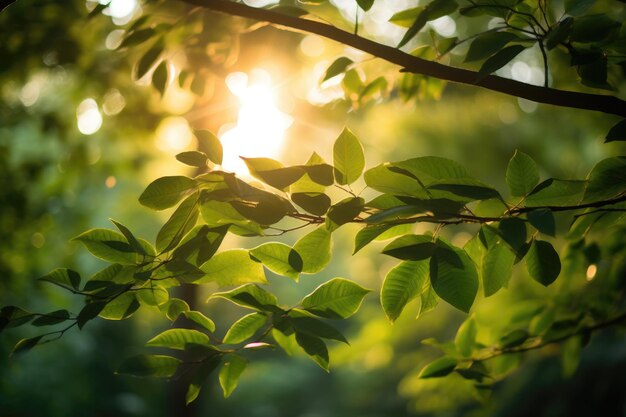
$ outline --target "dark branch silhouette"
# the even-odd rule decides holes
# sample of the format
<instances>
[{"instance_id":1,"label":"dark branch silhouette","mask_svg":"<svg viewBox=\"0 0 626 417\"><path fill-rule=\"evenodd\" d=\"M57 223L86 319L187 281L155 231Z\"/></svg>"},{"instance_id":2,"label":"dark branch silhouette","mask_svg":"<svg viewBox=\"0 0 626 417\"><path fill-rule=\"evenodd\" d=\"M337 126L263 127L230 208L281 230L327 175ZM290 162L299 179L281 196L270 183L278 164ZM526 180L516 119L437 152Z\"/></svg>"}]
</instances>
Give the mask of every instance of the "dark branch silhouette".
<instances>
[{"instance_id":1,"label":"dark branch silhouette","mask_svg":"<svg viewBox=\"0 0 626 417\"><path fill-rule=\"evenodd\" d=\"M322 22L295 17L270 10L251 7L244 4L223 0L180 0L186 3L201 7L206 9L277 25L286 29L315 34L355 48L401 67L403 71L463 84L476 86L541 103L565 107L596 111L619 116L626 117L626 102L614 96L570 91L532 85L493 75L485 76L478 72L449 66L410 55L402 50L373 41Z\"/></svg>"}]
</instances>

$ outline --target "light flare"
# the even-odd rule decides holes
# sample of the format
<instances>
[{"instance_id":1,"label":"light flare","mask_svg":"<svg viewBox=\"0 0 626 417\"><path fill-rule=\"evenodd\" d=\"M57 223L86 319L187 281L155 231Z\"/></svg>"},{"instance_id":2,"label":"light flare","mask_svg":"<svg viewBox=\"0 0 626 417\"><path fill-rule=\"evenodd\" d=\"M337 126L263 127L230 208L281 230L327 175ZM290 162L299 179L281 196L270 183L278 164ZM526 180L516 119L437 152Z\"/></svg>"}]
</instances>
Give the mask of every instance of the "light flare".
<instances>
[{"instance_id":1,"label":"light flare","mask_svg":"<svg viewBox=\"0 0 626 417\"><path fill-rule=\"evenodd\" d=\"M279 157L284 146L285 132L293 122L293 118L278 109L272 86L271 78L267 72L262 70L255 70L249 77L242 73L233 73L227 79L227 85L233 94L238 97L241 103L236 124L231 128L226 128L219 134L224 150L224 155L222 167L239 175L248 175L247 167L240 157L265 157L274 158Z\"/></svg>"}]
</instances>

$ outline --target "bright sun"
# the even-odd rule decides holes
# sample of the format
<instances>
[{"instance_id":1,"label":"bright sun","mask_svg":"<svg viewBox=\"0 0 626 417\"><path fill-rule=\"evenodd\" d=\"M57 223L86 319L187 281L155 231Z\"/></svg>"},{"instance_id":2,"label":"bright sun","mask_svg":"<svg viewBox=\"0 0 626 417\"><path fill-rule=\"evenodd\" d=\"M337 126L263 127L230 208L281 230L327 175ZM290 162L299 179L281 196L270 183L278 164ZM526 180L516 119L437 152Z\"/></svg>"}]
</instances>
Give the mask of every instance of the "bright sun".
<instances>
[{"instance_id":1,"label":"bright sun","mask_svg":"<svg viewBox=\"0 0 626 417\"><path fill-rule=\"evenodd\" d=\"M240 156L249 157L267 157L274 158L279 157L283 147L285 138L285 132L293 122L293 118L279 110L276 105L272 87L272 81L270 76L266 71L258 69L252 71L249 76L243 72L230 73L226 79L226 83L231 92L238 97L241 103L236 124L229 128L224 129L219 136L224 149L223 168L228 171L234 172L240 175L247 175L248 171Z\"/></svg>"}]
</instances>

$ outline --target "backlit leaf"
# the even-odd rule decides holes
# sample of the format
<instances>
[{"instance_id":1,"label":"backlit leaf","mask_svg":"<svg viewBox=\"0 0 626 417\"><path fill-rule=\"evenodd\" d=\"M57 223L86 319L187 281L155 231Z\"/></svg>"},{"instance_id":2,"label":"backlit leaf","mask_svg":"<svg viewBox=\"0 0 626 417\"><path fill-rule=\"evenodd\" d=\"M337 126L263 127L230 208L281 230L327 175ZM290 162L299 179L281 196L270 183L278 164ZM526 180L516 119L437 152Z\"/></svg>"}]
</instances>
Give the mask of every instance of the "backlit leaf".
<instances>
[{"instance_id":1,"label":"backlit leaf","mask_svg":"<svg viewBox=\"0 0 626 417\"><path fill-rule=\"evenodd\" d=\"M345 128L336 140L333 149L333 159L335 178L338 184L343 185L350 184L357 180L362 174L365 164L364 154L362 145L353 133L347 128Z\"/></svg>"},{"instance_id":2,"label":"backlit leaf","mask_svg":"<svg viewBox=\"0 0 626 417\"><path fill-rule=\"evenodd\" d=\"M171 207L180 201L188 192L195 187L196 183L190 178L182 176L165 176L153 181L139 197L139 202L145 206L157 210L162 210Z\"/></svg>"},{"instance_id":3,"label":"backlit leaf","mask_svg":"<svg viewBox=\"0 0 626 417\"><path fill-rule=\"evenodd\" d=\"M222 298L241 306L263 311L276 311L278 302L277 297L254 284L247 284L229 291L216 293L212 294L210 298Z\"/></svg>"},{"instance_id":4,"label":"backlit leaf","mask_svg":"<svg viewBox=\"0 0 626 417\"><path fill-rule=\"evenodd\" d=\"M303 298L301 305L304 309L318 316L333 319L345 319L356 313L360 306L364 298L370 291L351 281L341 278L334 278L318 287L311 293Z\"/></svg>"},{"instance_id":5,"label":"backlit leaf","mask_svg":"<svg viewBox=\"0 0 626 417\"><path fill-rule=\"evenodd\" d=\"M474 264L466 253L462 250L450 246L438 240L437 247L430 260L430 276L431 284L437 295L455 307L465 312L469 312L478 291L478 275Z\"/></svg>"},{"instance_id":6,"label":"backlit leaf","mask_svg":"<svg viewBox=\"0 0 626 417\"><path fill-rule=\"evenodd\" d=\"M526 196L532 191L539 182L539 172L536 164L532 158L526 154L517 150L509 162L506 173L506 179L510 192L512 196Z\"/></svg>"},{"instance_id":7,"label":"backlit leaf","mask_svg":"<svg viewBox=\"0 0 626 417\"><path fill-rule=\"evenodd\" d=\"M332 78L346 71L346 70L353 62L352 60L346 57L339 57L329 66L321 82L323 82Z\"/></svg>"},{"instance_id":8,"label":"backlit leaf","mask_svg":"<svg viewBox=\"0 0 626 417\"><path fill-rule=\"evenodd\" d=\"M382 253L388 255L404 260L416 261L430 258L436 246L431 236L408 234L400 237L389 244L383 249Z\"/></svg>"},{"instance_id":9,"label":"backlit leaf","mask_svg":"<svg viewBox=\"0 0 626 417\"><path fill-rule=\"evenodd\" d=\"M315 273L319 272L330 262L332 242L331 241L331 234L324 225L319 227L301 238L296 242L293 248L301 257L303 262L302 272L307 273Z\"/></svg>"},{"instance_id":10,"label":"backlit leaf","mask_svg":"<svg viewBox=\"0 0 626 417\"><path fill-rule=\"evenodd\" d=\"M123 235L108 229L91 229L74 238L73 240L81 241L90 253L99 258L111 262L129 265L135 264L137 255L133 248L127 242Z\"/></svg>"},{"instance_id":11,"label":"backlit leaf","mask_svg":"<svg viewBox=\"0 0 626 417\"><path fill-rule=\"evenodd\" d=\"M215 332L216 327L213 321L207 317L202 313L198 311L185 311L183 313L186 318L201 326L201 327L210 332Z\"/></svg>"},{"instance_id":12,"label":"backlit leaf","mask_svg":"<svg viewBox=\"0 0 626 417\"><path fill-rule=\"evenodd\" d=\"M169 329L163 332L151 339L146 343L146 346L155 347L162 347L180 350L184 350L187 344L192 344L205 345L209 344L209 339L207 335L196 330L178 328L176 329Z\"/></svg>"},{"instance_id":13,"label":"backlit leaf","mask_svg":"<svg viewBox=\"0 0 626 417\"><path fill-rule=\"evenodd\" d=\"M80 285L81 277L77 272L70 269L62 268L58 268L42 277L38 280L49 282L64 288L78 290Z\"/></svg>"},{"instance_id":14,"label":"backlit leaf","mask_svg":"<svg viewBox=\"0 0 626 417\"><path fill-rule=\"evenodd\" d=\"M421 379L442 377L447 375L451 373L455 368L457 363L455 359L448 357L442 357L432 362L423 368L418 377Z\"/></svg>"},{"instance_id":15,"label":"backlit leaf","mask_svg":"<svg viewBox=\"0 0 626 417\"><path fill-rule=\"evenodd\" d=\"M223 343L228 344L238 344L250 338L261 328L267 323L267 316L259 313L250 313L250 314L243 316L232 325L224 337Z\"/></svg>"},{"instance_id":16,"label":"backlit leaf","mask_svg":"<svg viewBox=\"0 0 626 417\"><path fill-rule=\"evenodd\" d=\"M382 307L388 319L393 322L399 317L407 303L420 295L429 285L429 263L426 259L421 261L408 261L402 262L390 270L387 274L383 282L380 296Z\"/></svg>"},{"instance_id":17,"label":"backlit leaf","mask_svg":"<svg viewBox=\"0 0 626 417\"><path fill-rule=\"evenodd\" d=\"M299 254L292 248L282 243L274 242L268 242L250 250L250 254L261 262L269 269L278 274L297 280L303 268L303 261Z\"/></svg>"},{"instance_id":18,"label":"backlit leaf","mask_svg":"<svg viewBox=\"0 0 626 417\"><path fill-rule=\"evenodd\" d=\"M219 381L223 391L225 398L228 398L237 386L241 375L244 371L247 365L247 360L239 355L234 354L229 356L222 366L219 373Z\"/></svg>"},{"instance_id":19,"label":"backlit leaf","mask_svg":"<svg viewBox=\"0 0 626 417\"><path fill-rule=\"evenodd\" d=\"M199 283L216 282L221 286L238 285L249 283L267 283L263 269L263 264L253 260L247 250L239 249L235 249L222 252L214 256L200 267L205 272L205 276L195 282Z\"/></svg>"}]
</instances>

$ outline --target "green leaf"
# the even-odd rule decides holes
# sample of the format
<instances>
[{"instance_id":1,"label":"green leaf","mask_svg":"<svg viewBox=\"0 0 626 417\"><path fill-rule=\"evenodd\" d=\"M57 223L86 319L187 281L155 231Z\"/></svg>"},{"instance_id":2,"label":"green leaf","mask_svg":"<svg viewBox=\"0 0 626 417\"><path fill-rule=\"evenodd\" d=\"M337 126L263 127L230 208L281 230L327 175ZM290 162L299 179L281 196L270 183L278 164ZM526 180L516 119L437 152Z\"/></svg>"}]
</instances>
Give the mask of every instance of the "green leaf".
<instances>
[{"instance_id":1,"label":"green leaf","mask_svg":"<svg viewBox=\"0 0 626 417\"><path fill-rule=\"evenodd\" d=\"M424 6L417 7L408 9L400 11L391 16L389 22L402 27L410 28L417 17L422 11L424 8Z\"/></svg>"},{"instance_id":2,"label":"green leaf","mask_svg":"<svg viewBox=\"0 0 626 417\"><path fill-rule=\"evenodd\" d=\"M382 285L380 298L382 307L388 319L392 322L398 318L406 305L409 302L424 292L429 287L428 272L429 274L428 261L424 260L420 261L408 261L402 262L390 270L387 274Z\"/></svg>"},{"instance_id":3,"label":"green leaf","mask_svg":"<svg viewBox=\"0 0 626 417\"><path fill-rule=\"evenodd\" d=\"M223 391L225 398L228 398L237 386L241 375L244 371L247 365L247 360L239 355L233 354L225 362L219 372L219 381Z\"/></svg>"},{"instance_id":4,"label":"green leaf","mask_svg":"<svg viewBox=\"0 0 626 417\"><path fill-rule=\"evenodd\" d=\"M18 307L14 306L5 306L0 309L0 332L6 328L11 328L20 326L25 324L29 322L34 318L33 314Z\"/></svg>"},{"instance_id":5,"label":"green leaf","mask_svg":"<svg viewBox=\"0 0 626 417\"><path fill-rule=\"evenodd\" d=\"M568 339L563 343L560 358L561 356L561 364L563 375L566 378L572 377L577 369L580 362L583 345L583 335L578 335Z\"/></svg>"},{"instance_id":6,"label":"green leaf","mask_svg":"<svg viewBox=\"0 0 626 417\"><path fill-rule=\"evenodd\" d=\"M626 192L626 157L621 156L604 159L595 165L589 174L588 179L588 184L585 190L583 201L588 202L610 199Z\"/></svg>"},{"instance_id":7,"label":"green leaf","mask_svg":"<svg viewBox=\"0 0 626 417\"><path fill-rule=\"evenodd\" d=\"M564 5L565 13L575 16L581 15L587 11L591 6L593 6L596 0L565 0Z\"/></svg>"},{"instance_id":8,"label":"green leaf","mask_svg":"<svg viewBox=\"0 0 626 417\"><path fill-rule=\"evenodd\" d=\"M194 283L205 276L205 273L201 269L190 263L180 259L173 259L165 263L156 271L156 278L165 279L170 279L178 281L180 283Z\"/></svg>"},{"instance_id":9,"label":"green leaf","mask_svg":"<svg viewBox=\"0 0 626 417\"><path fill-rule=\"evenodd\" d=\"M363 299L370 291L351 281L341 278L335 278L316 288L314 291L303 298L300 304L306 310L318 316L333 319L345 319L356 313L362 303Z\"/></svg>"},{"instance_id":10,"label":"green leaf","mask_svg":"<svg viewBox=\"0 0 626 417\"><path fill-rule=\"evenodd\" d=\"M464 357L471 357L474 348L476 343L476 339L477 329L476 321L473 315L464 321L464 322L459 328L456 334L455 339L455 345L458 352Z\"/></svg>"},{"instance_id":11,"label":"green leaf","mask_svg":"<svg viewBox=\"0 0 626 417\"><path fill-rule=\"evenodd\" d=\"M300 255L292 248L282 243L274 242L268 242L250 250L250 254L261 262L270 270L278 274L297 280L303 268L303 261Z\"/></svg>"},{"instance_id":12,"label":"green leaf","mask_svg":"<svg viewBox=\"0 0 626 417\"><path fill-rule=\"evenodd\" d=\"M279 310L277 306L278 302L277 297L254 284L247 284L229 291L215 293L208 299L217 298L222 298L244 307L258 310L271 312Z\"/></svg>"},{"instance_id":13,"label":"green leaf","mask_svg":"<svg viewBox=\"0 0 626 417\"><path fill-rule=\"evenodd\" d=\"M430 311L434 309L438 304L438 298L433 288L429 285L420 295L420 308L416 317L418 318Z\"/></svg>"},{"instance_id":14,"label":"green leaf","mask_svg":"<svg viewBox=\"0 0 626 417\"><path fill-rule=\"evenodd\" d=\"M456 360L452 358L444 356L435 360L424 367L418 376L418 378L422 379L442 377L449 374L453 371L457 364Z\"/></svg>"},{"instance_id":15,"label":"green leaf","mask_svg":"<svg viewBox=\"0 0 626 417\"><path fill-rule=\"evenodd\" d=\"M107 303L106 301L95 301L87 304L82 308L77 317L77 322L79 329L83 328L87 322L97 317L100 312L106 307Z\"/></svg>"},{"instance_id":16,"label":"green leaf","mask_svg":"<svg viewBox=\"0 0 626 417\"><path fill-rule=\"evenodd\" d=\"M524 343L528 339L529 335L527 331L522 329L516 329L507 334L500 339L500 344L502 348L510 348L518 346Z\"/></svg>"},{"instance_id":17,"label":"green leaf","mask_svg":"<svg viewBox=\"0 0 626 417\"><path fill-rule=\"evenodd\" d=\"M501 197L497 190L492 187L477 180L466 178L464 179L442 180L432 183L428 187L429 190L439 190L448 192L464 199L477 200L486 200Z\"/></svg>"},{"instance_id":18,"label":"green leaf","mask_svg":"<svg viewBox=\"0 0 626 417\"><path fill-rule=\"evenodd\" d=\"M532 158L526 154L516 149L515 153L509 162L506 173L506 181L512 196L526 196L532 191L539 182L539 172L536 164Z\"/></svg>"},{"instance_id":19,"label":"green leaf","mask_svg":"<svg viewBox=\"0 0 626 417\"><path fill-rule=\"evenodd\" d=\"M407 260L416 261L430 258L436 246L431 237L426 235L417 235L409 234L400 237L389 244L383 249L382 253L403 260Z\"/></svg>"},{"instance_id":20,"label":"green leaf","mask_svg":"<svg viewBox=\"0 0 626 417\"><path fill-rule=\"evenodd\" d=\"M124 236L134 251L140 254L144 255L148 255L148 251L146 249L144 244L134 236L132 232L125 226L118 222L112 219L109 219L118 229Z\"/></svg>"},{"instance_id":21,"label":"green leaf","mask_svg":"<svg viewBox=\"0 0 626 417\"><path fill-rule=\"evenodd\" d=\"M195 225L199 216L198 203L198 194L194 193L183 201L159 231L156 238L156 248L159 253L163 253L172 250L180 243L183 238Z\"/></svg>"},{"instance_id":22,"label":"green leaf","mask_svg":"<svg viewBox=\"0 0 626 417\"><path fill-rule=\"evenodd\" d=\"M378 237L390 229L395 226L389 224L384 224L380 225L367 226L363 228L356 234L355 239L355 246L353 254L355 254Z\"/></svg>"},{"instance_id":23,"label":"green leaf","mask_svg":"<svg viewBox=\"0 0 626 417\"><path fill-rule=\"evenodd\" d=\"M455 11L458 7L456 0L433 0L420 11L415 20L403 37L398 46L398 49L405 45L418 34L421 29L425 26L427 22L451 13Z\"/></svg>"},{"instance_id":24,"label":"green leaf","mask_svg":"<svg viewBox=\"0 0 626 417\"><path fill-rule=\"evenodd\" d=\"M331 233L327 230L325 226L321 226L299 239L295 244L293 248L301 257L303 262L302 273L316 273L321 271L331 261L331 249L332 245L331 238Z\"/></svg>"},{"instance_id":25,"label":"green leaf","mask_svg":"<svg viewBox=\"0 0 626 417\"><path fill-rule=\"evenodd\" d=\"M136 263L137 255L133 249L127 242L124 236L118 233L108 229L91 229L74 238L82 243L90 253L99 258L110 262L131 265Z\"/></svg>"},{"instance_id":26,"label":"green leaf","mask_svg":"<svg viewBox=\"0 0 626 417\"><path fill-rule=\"evenodd\" d=\"M365 161L363 148L356 136L347 128L345 128L336 140L333 149L333 161L335 178L338 184L342 185L351 184L357 180L363 172Z\"/></svg>"},{"instance_id":27,"label":"green leaf","mask_svg":"<svg viewBox=\"0 0 626 417\"><path fill-rule=\"evenodd\" d=\"M560 44L565 42L570 33L574 22L574 18L568 17L559 22L556 26L552 28L548 34L545 39L546 47L548 50L552 50Z\"/></svg>"},{"instance_id":28,"label":"green leaf","mask_svg":"<svg viewBox=\"0 0 626 417\"><path fill-rule=\"evenodd\" d=\"M435 182L444 180L461 179L472 179L466 169L458 163L452 160L444 158L431 156L419 157L393 163L389 165L390 169L396 169L396 171L412 178L419 183L421 183L421 189Z\"/></svg>"},{"instance_id":29,"label":"green leaf","mask_svg":"<svg viewBox=\"0 0 626 417\"><path fill-rule=\"evenodd\" d=\"M42 277L38 280L49 282L53 284L57 285L63 288L70 289L78 290L80 285L81 279L80 275L77 272L70 269L62 268L58 268Z\"/></svg>"},{"instance_id":30,"label":"green leaf","mask_svg":"<svg viewBox=\"0 0 626 417\"><path fill-rule=\"evenodd\" d=\"M556 228L554 215L552 211L548 209L539 209L529 212L527 215L528 220L532 226L542 233L551 236L555 236L556 232Z\"/></svg>"},{"instance_id":31,"label":"green leaf","mask_svg":"<svg viewBox=\"0 0 626 417\"><path fill-rule=\"evenodd\" d=\"M242 317L233 324L224 336L223 343L228 344L237 344L242 342L253 336L253 335L267 323L267 316L263 314L254 312L256 313L251 313Z\"/></svg>"},{"instance_id":32,"label":"green leaf","mask_svg":"<svg viewBox=\"0 0 626 417\"><path fill-rule=\"evenodd\" d=\"M204 225L192 229L174 251L172 255L173 260L181 260L190 262L195 265L201 265L213 256L221 244L227 232L229 226L222 226L211 228Z\"/></svg>"},{"instance_id":33,"label":"green leaf","mask_svg":"<svg viewBox=\"0 0 626 417\"><path fill-rule=\"evenodd\" d=\"M465 312L469 312L478 291L478 275L474 264L466 253L462 250L449 246L438 240L437 246L430 260L430 276L431 284L437 295L455 307Z\"/></svg>"},{"instance_id":34,"label":"green leaf","mask_svg":"<svg viewBox=\"0 0 626 417\"><path fill-rule=\"evenodd\" d=\"M271 332L272 336L276 342L278 346L279 346L290 356L294 356L297 350L298 345L295 338L295 333L290 333L292 334L287 335L278 330L274 328Z\"/></svg>"},{"instance_id":35,"label":"green leaf","mask_svg":"<svg viewBox=\"0 0 626 417\"><path fill-rule=\"evenodd\" d=\"M579 204L582 199L587 182L578 180L570 180L548 179L537 185L525 200L526 207L549 206L566 206Z\"/></svg>"},{"instance_id":36,"label":"green leaf","mask_svg":"<svg viewBox=\"0 0 626 417\"><path fill-rule=\"evenodd\" d=\"M216 369L220 362L220 357L213 356L207 360L205 359L201 365L195 369L195 370L192 374L191 379L185 397L186 406L188 405L197 398L208 376Z\"/></svg>"},{"instance_id":37,"label":"green leaf","mask_svg":"<svg viewBox=\"0 0 626 417\"><path fill-rule=\"evenodd\" d=\"M520 45L513 45L504 48L500 50L496 53L487 59L480 68L479 73L483 75L483 77L494 72L503 67L516 57L520 53L527 47Z\"/></svg>"},{"instance_id":38,"label":"green leaf","mask_svg":"<svg viewBox=\"0 0 626 417\"><path fill-rule=\"evenodd\" d=\"M14 354L24 353L30 350L38 344L43 337L43 335L34 337L22 339L18 341L12 350L10 355L16 355Z\"/></svg>"},{"instance_id":39,"label":"green leaf","mask_svg":"<svg viewBox=\"0 0 626 417\"><path fill-rule=\"evenodd\" d=\"M168 66L167 61L164 60L157 66L152 75L152 84L159 93L162 98L168 85Z\"/></svg>"},{"instance_id":40,"label":"green leaf","mask_svg":"<svg viewBox=\"0 0 626 417\"><path fill-rule=\"evenodd\" d=\"M139 202L145 206L155 210L162 210L173 206L177 203L196 186L195 181L190 178L183 176L165 176L153 181L139 197Z\"/></svg>"},{"instance_id":41,"label":"green leaf","mask_svg":"<svg viewBox=\"0 0 626 417\"><path fill-rule=\"evenodd\" d=\"M163 287L159 285L155 285L151 282L146 284L143 288L138 289L135 292L137 299L143 304L149 306L153 306L157 307L162 306L169 301L169 292Z\"/></svg>"},{"instance_id":42,"label":"green leaf","mask_svg":"<svg viewBox=\"0 0 626 417\"><path fill-rule=\"evenodd\" d=\"M616 141L626 141L626 118L612 127L606 137L605 143Z\"/></svg>"},{"instance_id":43,"label":"green leaf","mask_svg":"<svg viewBox=\"0 0 626 417\"><path fill-rule=\"evenodd\" d=\"M339 57L330 65L326 71L322 81L323 82L332 78L340 74L345 72L346 70L353 62L352 60L346 57Z\"/></svg>"},{"instance_id":44,"label":"green leaf","mask_svg":"<svg viewBox=\"0 0 626 417\"><path fill-rule=\"evenodd\" d=\"M279 162L269 158L250 158L240 157L245 163L250 173L256 178L277 189L284 190L289 186L299 180L306 172L302 167L295 166L289 167L285 167Z\"/></svg>"},{"instance_id":45,"label":"green leaf","mask_svg":"<svg viewBox=\"0 0 626 417\"><path fill-rule=\"evenodd\" d=\"M530 333L534 335L542 335L551 327L555 320L556 316L554 309L549 308L534 317L531 321L529 327Z\"/></svg>"},{"instance_id":46,"label":"green leaf","mask_svg":"<svg viewBox=\"0 0 626 417\"><path fill-rule=\"evenodd\" d=\"M322 193L291 193L291 200L299 206L308 212L315 215L322 216L327 212L331 204L331 199L326 194Z\"/></svg>"},{"instance_id":47,"label":"green leaf","mask_svg":"<svg viewBox=\"0 0 626 417\"><path fill-rule=\"evenodd\" d=\"M308 335L304 333L296 332L296 341L300 347L302 347L306 353L314 361L323 369L327 372L329 372L329 360L328 349L322 339Z\"/></svg>"},{"instance_id":48,"label":"green leaf","mask_svg":"<svg viewBox=\"0 0 626 417\"><path fill-rule=\"evenodd\" d=\"M502 238L513 250L520 258L522 257L524 252L527 238L527 233L526 222L518 218L505 218L499 223L498 230L499 234Z\"/></svg>"},{"instance_id":49,"label":"green leaf","mask_svg":"<svg viewBox=\"0 0 626 417\"><path fill-rule=\"evenodd\" d=\"M176 320L182 314L188 313L190 309L189 305L185 301L181 299L175 298L170 299L165 307L165 313L167 318L172 322Z\"/></svg>"},{"instance_id":50,"label":"green leaf","mask_svg":"<svg viewBox=\"0 0 626 417\"><path fill-rule=\"evenodd\" d=\"M223 148L221 142L213 133L208 130L194 130L195 136L199 139L201 147L206 151L207 156L210 161L218 165L221 165L223 160Z\"/></svg>"},{"instance_id":51,"label":"green leaf","mask_svg":"<svg viewBox=\"0 0 626 417\"><path fill-rule=\"evenodd\" d=\"M606 14L594 14L577 17L574 21L571 33L570 34L570 40L574 42L589 43L601 42L608 38L620 28L620 23L614 20Z\"/></svg>"},{"instance_id":52,"label":"green leaf","mask_svg":"<svg viewBox=\"0 0 626 417\"><path fill-rule=\"evenodd\" d=\"M153 28L145 28L131 32L128 36L126 36L117 49L122 49L126 47L138 45L146 41L156 34Z\"/></svg>"},{"instance_id":53,"label":"green leaf","mask_svg":"<svg viewBox=\"0 0 626 417\"><path fill-rule=\"evenodd\" d=\"M492 55L501 49L510 42L516 40L520 40L518 36L509 32L488 32L477 37L471 44L465 58L465 62L469 62L484 59Z\"/></svg>"},{"instance_id":54,"label":"green leaf","mask_svg":"<svg viewBox=\"0 0 626 417\"><path fill-rule=\"evenodd\" d=\"M423 187L415 180L406 176L390 170L393 165L386 163L377 166L368 170L364 173L364 178L367 186L377 191L396 195L413 196L424 196Z\"/></svg>"},{"instance_id":55,"label":"green leaf","mask_svg":"<svg viewBox=\"0 0 626 417\"><path fill-rule=\"evenodd\" d=\"M56 310L58 311L51 312L40 316L33 320L31 324L34 326L44 326L57 324L65 321L69 319L71 314L66 310Z\"/></svg>"},{"instance_id":56,"label":"green leaf","mask_svg":"<svg viewBox=\"0 0 626 417\"><path fill-rule=\"evenodd\" d=\"M157 61L164 50L164 46L162 40L158 40L140 59L137 64L135 70L135 78L138 80L142 78L154 65Z\"/></svg>"},{"instance_id":57,"label":"green leaf","mask_svg":"<svg viewBox=\"0 0 626 417\"><path fill-rule=\"evenodd\" d=\"M333 227L338 227L355 219L361 212L365 202L363 198L359 197L349 197L330 207L327 217L332 223Z\"/></svg>"},{"instance_id":58,"label":"green leaf","mask_svg":"<svg viewBox=\"0 0 626 417\"><path fill-rule=\"evenodd\" d=\"M173 376L182 361L174 357L163 355L138 355L124 360L117 370L116 374L126 374L139 377L145 377L168 378Z\"/></svg>"},{"instance_id":59,"label":"green leaf","mask_svg":"<svg viewBox=\"0 0 626 417\"><path fill-rule=\"evenodd\" d=\"M560 257L551 244L545 241L534 240L525 258L527 269L530 276L535 280L545 286L547 286L554 282L560 273L561 269Z\"/></svg>"},{"instance_id":60,"label":"green leaf","mask_svg":"<svg viewBox=\"0 0 626 417\"><path fill-rule=\"evenodd\" d=\"M483 281L484 296L488 297L494 294L502 288L507 286L511 276L514 263L516 259L516 255L504 244L499 242L488 248L481 265L481 274Z\"/></svg>"},{"instance_id":61,"label":"green leaf","mask_svg":"<svg viewBox=\"0 0 626 417\"><path fill-rule=\"evenodd\" d=\"M214 256L200 267L207 275L195 282L200 283L216 282L221 286L239 285L249 283L267 283L263 269L263 264L259 262L254 261L247 250L239 249L235 249L222 252Z\"/></svg>"},{"instance_id":62,"label":"green leaf","mask_svg":"<svg viewBox=\"0 0 626 417\"><path fill-rule=\"evenodd\" d=\"M194 167L203 168L207 166L208 159L207 155L203 152L195 151L186 151L176 155L176 159L182 163Z\"/></svg>"},{"instance_id":63,"label":"green leaf","mask_svg":"<svg viewBox=\"0 0 626 417\"><path fill-rule=\"evenodd\" d=\"M214 322L202 313L198 311L187 311L183 313L186 318L192 321L210 332L215 332L216 327Z\"/></svg>"},{"instance_id":64,"label":"green leaf","mask_svg":"<svg viewBox=\"0 0 626 417\"><path fill-rule=\"evenodd\" d=\"M169 329L159 334L147 342L145 346L156 347L163 347L171 349L184 350L187 344L209 345L209 337L205 334L196 330L177 328L175 329Z\"/></svg>"},{"instance_id":65,"label":"green leaf","mask_svg":"<svg viewBox=\"0 0 626 417\"><path fill-rule=\"evenodd\" d=\"M369 11L374 3L374 0L356 0L359 7L365 11Z\"/></svg>"},{"instance_id":66,"label":"green leaf","mask_svg":"<svg viewBox=\"0 0 626 417\"><path fill-rule=\"evenodd\" d=\"M332 326L322 321L315 318L302 315L298 315L298 310L293 310L289 313L292 318L292 320L296 333L304 333L310 336L326 339L334 340L349 344L347 340L342 333Z\"/></svg>"},{"instance_id":67,"label":"green leaf","mask_svg":"<svg viewBox=\"0 0 626 417\"><path fill-rule=\"evenodd\" d=\"M135 293L131 292L124 292L123 294L116 296L110 301L106 305L97 315L108 320L122 320L130 317L138 310L140 306Z\"/></svg>"}]
</instances>

